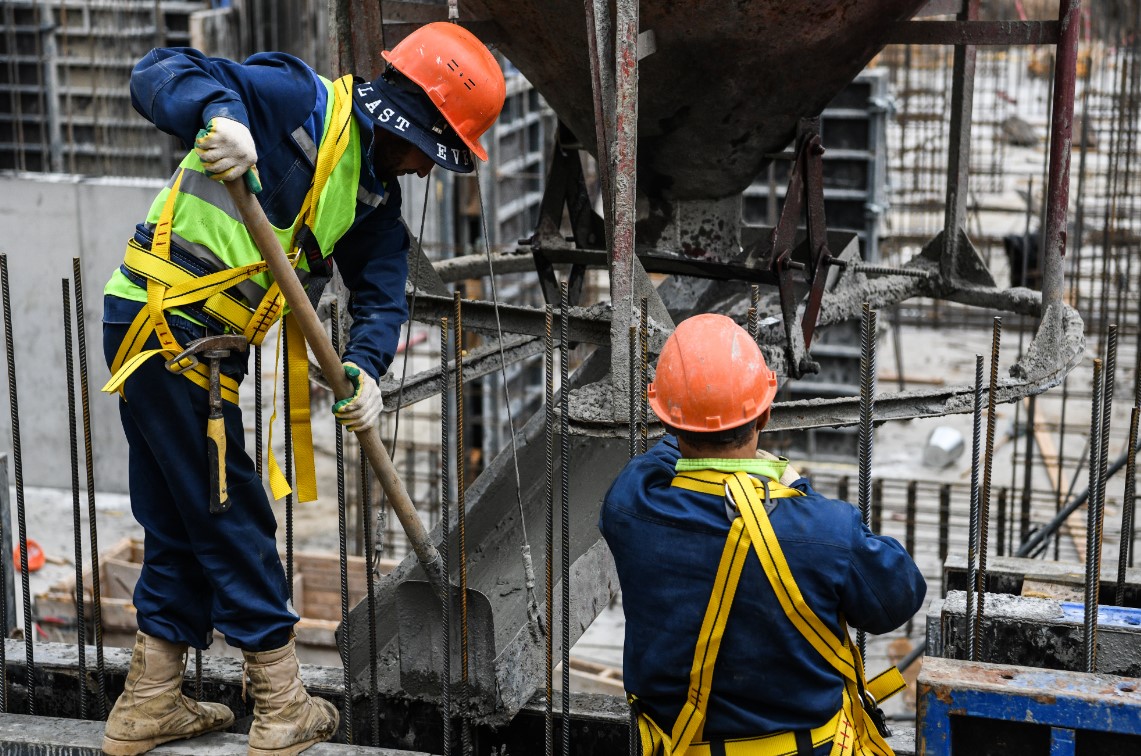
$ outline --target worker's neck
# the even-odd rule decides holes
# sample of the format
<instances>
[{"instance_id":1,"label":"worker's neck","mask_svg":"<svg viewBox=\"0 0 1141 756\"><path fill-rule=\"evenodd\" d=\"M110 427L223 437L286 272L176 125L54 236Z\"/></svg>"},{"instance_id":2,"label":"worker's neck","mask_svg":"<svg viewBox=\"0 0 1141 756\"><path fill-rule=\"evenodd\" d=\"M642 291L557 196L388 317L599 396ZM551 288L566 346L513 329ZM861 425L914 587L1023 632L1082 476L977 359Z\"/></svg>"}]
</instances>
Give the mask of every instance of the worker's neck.
<instances>
[{"instance_id":1,"label":"worker's neck","mask_svg":"<svg viewBox=\"0 0 1141 756\"><path fill-rule=\"evenodd\" d=\"M757 439L754 435L753 441L737 447L719 446L694 446L679 438L678 443L682 457L689 459L753 459L756 454Z\"/></svg>"}]
</instances>

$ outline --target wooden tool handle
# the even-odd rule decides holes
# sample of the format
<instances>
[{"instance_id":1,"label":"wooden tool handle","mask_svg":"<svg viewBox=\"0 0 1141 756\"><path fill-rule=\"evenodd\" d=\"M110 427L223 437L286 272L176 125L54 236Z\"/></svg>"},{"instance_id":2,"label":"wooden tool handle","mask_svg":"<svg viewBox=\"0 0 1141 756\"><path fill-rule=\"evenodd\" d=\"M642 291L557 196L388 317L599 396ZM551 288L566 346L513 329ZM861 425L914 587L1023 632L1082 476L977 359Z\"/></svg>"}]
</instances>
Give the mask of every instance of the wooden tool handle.
<instances>
[{"instance_id":1,"label":"wooden tool handle","mask_svg":"<svg viewBox=\"0 0 1141 756\"><path fill-rule=\"evenodd\" d=\"M338 400L353 396L354 390L342 367L342 363L260 205L241 180L226 182L226 186L252 238L267 264L317 361ZM356 431L358 440L423 568L436 590L442 595L444 583L441 558L418 515L401 479L397 474L377 429L373 427L366 431Z\"/></svg>"}]
</instances>

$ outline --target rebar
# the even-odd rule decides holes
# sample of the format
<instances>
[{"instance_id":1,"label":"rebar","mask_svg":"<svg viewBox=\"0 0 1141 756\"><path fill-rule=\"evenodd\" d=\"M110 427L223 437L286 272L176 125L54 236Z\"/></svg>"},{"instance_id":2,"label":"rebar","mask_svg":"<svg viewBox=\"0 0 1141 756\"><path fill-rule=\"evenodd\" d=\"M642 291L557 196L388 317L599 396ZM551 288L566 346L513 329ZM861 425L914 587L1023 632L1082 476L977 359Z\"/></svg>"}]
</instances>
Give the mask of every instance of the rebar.
<instances>
[{"instance_id":1,"label":"rebar","mask_svg":"<svg viewBox=\"0 0 1141 756\"><path fill-rule=\"evenodd\" d=\"M1096 672L1096 649L1098 589L1100 577L1100 544L1098 540L1098 515L1102 505L1099 492L1103 489L1100 479L1101 466L1095 454L1091 454L1089 465L1089 499L1087 515L1084 597L1083 652L1086 673ZM1091 424L1090 428L1091 448L1100 449L1103 424L1100 415L1103 408L1102 397L1102 361L1096 358L1093 362L1093 382L1091 408Z\"/></svg>"},{"instance_id":2,"label":"rebar","mask_svg":"<svg viewBox=\"0 0 1141 756\"><path fill-rule=\"evenodd\" d=\"M628 360L629 382L629 394L628 405L631 409L628 415L629 449L629 457L632 458L638 455L639 438L638 425L638 414L634 409L636 405L637 364L633 357L637 350L637 327L631 323L628 330L629 353L632 357Z\"/></svg>"},{"instance_id":3,"label":"rebar","mask_svg":"<svg viewBox=\"0 0 1141 756\"><path fill-rule=\"evenodd\" d=\"M469 671L469 624L467 594L466 504L466 458L464 422L465 408L463 381L463 349L462 296L458 290L453 295L454 318L453 323L455 376L456 456L458 548L460 604L461 682L464 696L468 695ZM464 756L471 756L473 749L470 721L466 716L461 719L461 737Z\"/></svg>"},{"instance_id":4,"label":"rebar","mask_svg":"<svg viewBox=\"0 0 1141 756\"><path fill-rule=\"evenodd\" d=\"M14 349L7 254L0 253L0 294L2 294L11 417L13 457L17 503L19 549L19 559L21 575L26 662L27 714L35 715L34 656L34 627L31 603L28 562L27 529L22 466L22 457Z\"/></svg>"},{"instance_id":5,"label":"rebar","mask_svg":"<svg viewBox=\"0 0 1141 756\"><path fill-rule=\"evenodd\" d=\"M1007 487L1003 487L998 490L997 497L997 509L996 556L1005 556L1007 535L1007 513L1008 491ZM1013 535L1013 528L1011 528L1011 535Z\"/></svg>"},{"instance_id":6,"label":"rebar","mask_svg":"<svg viewBox=\"0 0 1141 756\"><path fill-rule=\"evenodd\" d=\"M263 425L262 353L262 346L258 344L250 347L254 353L254 373L256 378L254 382L254 417L255 469L259 479L263 479L263 438L264 434Z\"/></svg>"},{"instance_id":7,"label":"rebar","mask_svg":"<svg viewBox=\"0 0 1141 756\"><path fill-rule=\"evenodd\" d=\"M567 283L563 282L560 287L560 446L561 479L560 524L562 555L561 567L562 595L562 685L561 696L562 710L561 715L562 748L561 753L565 756L570 754L570 634L571 616L570 563L571 559L569 479L570 459L569 428L569 363L570 355L569 332L569 296Z\"/></svg>"},{"instance_id":8,"label":"rebar","mask_svg":"<svg viewBox=\"0 0 1141 756\"><path fill-rule=\"evenodd\" d=\"M352 681L349 656L349 639L351 634L348 571L348 518L344 445L344 427L334 419L336 474L338 514L338 560L340 585L341 629L337 636L340 658L342 663L344 692L342 697L341 718L343 724L345 743L353 744L352 709ZM330 308L331 340L333 348L338 355L342 355L339 310L338 304L334 299Z\"/></svg>"},{"instance_id":9,"label":"rebar","mask_svg":"<svg viewBox=\"0 0 1141 756\"><path fill-rule=\"evenodd\" d=\"M1138 425L1141 408L1134 406L1131 411L1130 427L1127 443L1127 458L1124 497L1122 507L1122 517L1120 533L1118 566L1116 586L1115 605L1124 607L1125 573L1132 557L1132 539L1134 527L1135 502L1136 496L1135 484L1136 476L1136 446L1139 429Z\"/></svg>"},{"instance_id":10,"label":"rebar","mask_svg":"<svg viewBox=\"0 0 1141 756\"><path fill-rule=\"evenodd\" d=\"M916 540L917 494L917 481L912 481L907 485L905 512L905 549L909 554L915 555ZM907 623L906 634L909 638L913 628L913 621L910 617Z\"/></svg>"},{"instance_id":11,"label":"rebar","mask_svg":"<svg viewBox=\"0 0 1141 756\"><path fill-rule=\"evenodd\" d=\"M975 610L973 599L977 578L977 553L979 538L980 502L979 476L981 448L982 389L984 359L982 355L976 355L974 394L972 421L972 457L970 487L970 502L968 536L968 579L966 593L966 619L968 631L968 658L972 661L977 661L978 652L974 630Z\"/></svg>"},{"instance_id":12,"label":"rebar","mask_svg":"<svg viewBox=\"0 0 1141 756\"><path fill-rule=\"evenodd\" d=\"M448 318L443 316L440 320L440 366L439 389L441 405L440 448L440 503L441 543L439 551L441 556L442 573L445 577L443 588L442 607L442 634L441 643L443 662L441 681L441 698L443 737L443 754L451 756L452 729L451 714L451 618L452 598L449 560L450 544L450 494L449 451L450 445L449 422L450 408L449 383L450 374L448 348L449 326Z\"/></svg>"},{"instance_id":13,"label":"rebar","mask_svg":"<svg viewBox=\"0 0 1141 756\"><path fill-rule=\"evenodd\" d=\"M85 457L88 527L88 540L92 586L92 620L96 658L97 707L100 719L106 719L107 713L106 679L104 659L102 614L101 609L101 586L95 493L92 426L91 422L90 399L82 271L80 258L74 256L72 260L76 319L76 344L78 353ZM0 608L0 616L6 620L6 613ZM0 670L5 659L0 654ZM0 711L7 711L1 706ZM0 571L0 579L4 573Z\"/></svg>"},{"instance_id":14,"label":"rebar","mask_svg":"<svg viewBox=\"0 0 1141 756\"><path fill-rule=\"evenodd\" d=\"M988 387L986 445L984 460L983 478L979 506L978 553L978 568L976 584L976 613L973 637L975 642L976 653L980 651L979 647L982 618L985 610L986 576L987 562L991 479L993 464L999 355L1000 351L1002 321L1001 317L995 317L993 323L990 362L990 373Z\"/></svg>"},{"instance_id":15,"label":"rebar","mask_svg":"<svg viewBox=\"0 0 1141 756\"><path fill-rule=\"evenodd\" d=\"M938 541L939 565L945 564L948 553L949 530L951 495L951 484L944 484L940 487L938 509ZM946 591L945 577L941 573L940 578L941 587L940 595L945 597Z\"/></svg>"},{"instance_id":16,"label":"rebar","mask_svg":"<svg viewBox=\"0 0 1141 756\"><path fill-rule=\"evenodd\" d=\"M78 666L80 718L86 720L89 716L88 709L86 651L86 604L84 596L82 533L79 485L79 469L76 406L76 393L74 375L74 348L71 323L70 288L68 278L63 278L62 285L65 366L68 403L68 421L72 498L75 581L76 626Z\"/></svg>"},{"instance_id":17,"label":"rebar","mask_svg":"<svg viewBox=\"0 0 1141 756\"><path fill-rule=\"evenodd\" d=\"M203 696L202 661L202 650L195 648L195 670L194 693L196 700L201 700Z\"/></svg>"},{"instance_id":18,"label":"rebar","mask_svg":"<svg viewBox=\"0 0 1141 756\"><path fill-rule=\"evenodd\" d=\"M754 284L750 286L749 333L755 342L760 342L760 319L759 315L760 305L760 287Z\"/></svg>"},{"instance_id":19,"label":"rebar","mask_svg":"<svg viewBox=\"0 0 1141 756\"><path fill-rule=\"evenodd\" d=\"M365 555L366 598L367 604L370 673L369 680L370 727L371 731L370 743L375 747L379 741L380 708L379 703L379 685L377 661L378 657L378 643L376 617L375 584L375 572L372 561L374 546L372 522L371 467L362 448L358 448L358 457L361 506L361 523Z\"/></svg>"},{"instance_id":20,"label":"rebar","mask_svg":"<svg viewBox=\"0 0 1141 756\"><path fill-rule=\"evenodd\" d=\"M288 595L291 602L295 601L294 590L294 574L293 541L294 533L293 510L294 497L292 489L293 483L293 454L289 370L283 370L282 382L283 388L283 404L285 408L285 420L283 426L284 464L284 473L287 484L291 487L285 498L286 539L286 562L285 567ZM288 358L288 331L283 320L281 326L281 352L283 360Z\"/></svg>"},{"instance_id":21,"label":"rebar","mask_svg":"<svg viewBox=\"0 0 1141 756\"><path fill-rule=\"evenodd\" d=\"M1026 537L1030 529L1032 488L1033 458L1035 440L1034 433L1037 405L1036 396L1030 396L1027 402L1024 461L1023 468L1023 481L1020 501L1019 524L1019 534L1020 540Z\"/></svg>"},{"instance_id":22,"label":"rebar","mask_svg":"<svg viewBox=\"0 0 1141 756\"><path fill-rule=\"evenodd\" d=\"M649 341L648 320L648 298L642 297L640 303L638 341L638 362L639 366L637 392L637 402L639 422L639 453L646 453L648 444L648 431L649 413L647 389L649 380L649 356L648 345ZM564 340L562 354L569 358L569 348ZM564 314L563 318L564 324L567 318Z\"/></svg>"},{"instance_id":23,"label":"rebar","mask_svg":"<svg viewBox=\"0 0 1141 756\"><path fill-rule=\"evenodd\" d=\"M554 530L555 483L554 446L555 409L554 404L554 379L553 308L549 303L545 309L544 355L545 401L545 426L544 431L546 460L545 481L546 518L545 523L545 578L547 617L547 630L545 637L546 698L544 716L544 743L546 756L554 756L553 705L553 637L555 616L553 598ZM635 431L631 428L630 440L632 457L637 453ZM634 326L629 328L632 348L634 341ZM631 413L630 417L633 424L635 415ZM631 391L635 383L631 380Z\"/></svg>"},{"instance_id":24,"label":"rebar","mask_svg":"<svg viewBox=\"0 0 1141 756\"><path fill-rule=\"evenodd\" d=\"M859 507L863 523L871 526L871 461L873 438L874 395L876 386L875 362L876 313L866 301L863 306L863 316L861 329L860 394L860 420L858 433L859 487ZM862 630L857 631L857 644L861 658L866 657L866 633Z\"/></svg>"},{"instance_id":25,"label":"rebar","mask_svg":"<svg viewBox=\"0 0 1141 756\"><path fill-rule=\"evenodd\" d=\"M1099 484L1098 497L1099 505L1104 509L1108 462L1108 450L1110 439L1112 416L1112 408L1115 380L1118 333L1118 326L1113 324L1108 327L1105 361L1103 365L1103 381L1100 444L1097 450L1098 478ZM1099 531L1098 540L1100 548L1101 533Z\"/></svg>"}]
</instances>

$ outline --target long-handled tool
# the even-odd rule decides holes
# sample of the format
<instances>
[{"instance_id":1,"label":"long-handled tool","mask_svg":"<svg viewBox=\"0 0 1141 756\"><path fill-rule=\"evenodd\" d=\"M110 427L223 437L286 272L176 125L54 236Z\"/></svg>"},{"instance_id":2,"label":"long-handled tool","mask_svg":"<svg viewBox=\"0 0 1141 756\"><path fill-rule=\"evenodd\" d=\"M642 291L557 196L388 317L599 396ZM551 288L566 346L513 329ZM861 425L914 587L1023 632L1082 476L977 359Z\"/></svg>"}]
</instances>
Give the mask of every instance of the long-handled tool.
<instances>
[{"instance_id":1,"label":"long-handled tool","mask_svg":"<svg viewBox=\"0 0 1141 756\"><path fill-rule=\"evenodd\" d=\"M226 435L221 394L220 362L234 351L244 352L248 345L246 338L241 334L207 336L190 342L180 354L167 362L167 368L173 372L180 373L193 368L199 363L199 355L209 361L209 413L207 423L207 461L210 478L210 490L209 513L222 514L230 508L226 475Z\"/></svg>"},{"instance_id":2,"label":"long-handled tool","mask_svg":"<svg viewBox=\"0 0 1141 756\"><path fill-rule=\"evenodd\" d=\"M225 184L253 240L261 253L302 331L337 400L352 396L354 391L335 350L261 207L242 181L232 181ZM377 477L421 565L433 587L442 597L445 578L439 553L429 537L392 462L376 428L357 432L358 441Z\"/></svg>"}]
</instances>

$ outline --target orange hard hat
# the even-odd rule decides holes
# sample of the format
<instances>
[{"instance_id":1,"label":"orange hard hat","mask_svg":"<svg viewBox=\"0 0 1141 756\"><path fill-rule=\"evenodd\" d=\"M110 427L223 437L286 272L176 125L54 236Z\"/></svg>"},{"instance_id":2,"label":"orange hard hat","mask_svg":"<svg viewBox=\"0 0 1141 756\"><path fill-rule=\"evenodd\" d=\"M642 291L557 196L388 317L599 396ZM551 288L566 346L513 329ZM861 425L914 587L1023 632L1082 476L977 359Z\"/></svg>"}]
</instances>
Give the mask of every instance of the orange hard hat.
<instances>
[{"instance_id":1,"label":"orange hard hat","mask_svg":"<svg viewBox=\"0 0 1141 756\"><path fill-rule=\"evenodd\" d=\"M696 432L714 432L737 427L760 417L771 404L777 390L776 374L769 369L757 344L744 329L727 316L715 314L701 314L681 322L665 343L657 364L655 379L648 388L649 403L656 415L667 425L677 429Z\"/></svg>"},{"instance_id":2,"label":"orange hard hat","mask_svg":"<svg viewBox=\"0 0 1141 756\"><path fill-rule=\"evenodd\" d=\"M28 538L26 542L27 544L27 552L28 568L30 572L35 572L42 568L45 564L46 558L42 548L35 540ZM13 560L14 568L18 573L21 569L20 547L18 543L13 549Z\"/></svg>"},{"instance_id":3,"label":"orange hard hat","mask_svg":"<svg viewBox=\"0 0 1141 756\"><path fill-rule=\"evenodd\" d=\"M506 87L501 67L485 45L469 31L454 23L436 22L424 26L411 33L391 50L382 52L382 57L398 71L424 90L448 123L468 148L482 160L487 161L487 151L479 144L479 137L490 128L500 114L505 100Z\"/></svg>"}]
</instances>

